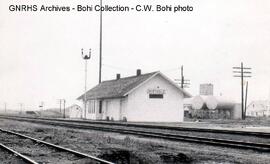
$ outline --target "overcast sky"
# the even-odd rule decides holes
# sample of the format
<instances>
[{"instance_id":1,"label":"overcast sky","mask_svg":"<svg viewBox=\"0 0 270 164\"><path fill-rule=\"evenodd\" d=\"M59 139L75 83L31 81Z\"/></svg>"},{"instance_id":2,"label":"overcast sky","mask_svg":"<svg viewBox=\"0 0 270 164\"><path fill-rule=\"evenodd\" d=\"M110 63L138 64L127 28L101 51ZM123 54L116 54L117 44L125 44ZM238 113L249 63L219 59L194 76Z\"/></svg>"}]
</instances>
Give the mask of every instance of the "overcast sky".
<instances>
[{"instance_id":1,"label":"overcast sky","mask_svg":"<svg viewBox=\"0 0 270 164\"><path fill-rule=\"evenodd\" d=\"M193 95L198 95L200 83L214 83L214 94L226 96L236 100L240 99L240 79L232 77L232 67L240 65L241 61L248 67L252 67L252 76L249 80L249 101L269 98L270 76L270 0L264 0L257 1L251 0L173 0L164 2L160 0L136 0L131 1L121 0L104 0L103 4L118 5L128 5L147 4L190 5L194 6L194 11L189 13L155 12L119 12L103 13L103 64L102 76L103 80L115 78L115 73L121 73L122 77L134 75L139 67L143 73L159 70L172 79L180 78L180 68L183 64L186 78L191 80L191 86L187 90ZM98 0L52 0L29 0L25 1L19 0L0 0L0 110L6 101L9 108L19 109L19 103L24 103L26 108L36 109L41 101L45 101L45 108L58 107L57 99L66 98L68 105L76 103L76 98L84 92L84 63L81 57L81 48L92 49L92 57L89 62L88 73L88 89L98 84L99 30L99 12L74 12L67 13L61 12L9 12L9 4L56 5L62 6L82 4L99 4Z\"/></svg>"}]
</instances>

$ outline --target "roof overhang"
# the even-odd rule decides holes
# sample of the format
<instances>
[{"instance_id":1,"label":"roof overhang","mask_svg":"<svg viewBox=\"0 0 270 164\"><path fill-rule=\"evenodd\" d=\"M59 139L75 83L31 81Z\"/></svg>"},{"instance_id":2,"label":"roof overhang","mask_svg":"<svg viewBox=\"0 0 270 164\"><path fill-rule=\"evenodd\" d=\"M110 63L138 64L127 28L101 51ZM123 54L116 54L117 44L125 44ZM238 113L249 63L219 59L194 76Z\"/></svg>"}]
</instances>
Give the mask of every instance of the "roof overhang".
<instances>
[{"instance_id":1,"label":"roof overhang","mask_svg":"<svg viewBox=\"0 0 270 164\"><path fill-rule=\"evenodd\" d=\"M115 97L96 97L90 98L86 98L86 100L99 100L112 99L119 99L127 97L125 96L119 96ZM84 101L84 98L80 98L82 99L78 99L76 100L80 100Z\"/></svg>"}]
</instances>

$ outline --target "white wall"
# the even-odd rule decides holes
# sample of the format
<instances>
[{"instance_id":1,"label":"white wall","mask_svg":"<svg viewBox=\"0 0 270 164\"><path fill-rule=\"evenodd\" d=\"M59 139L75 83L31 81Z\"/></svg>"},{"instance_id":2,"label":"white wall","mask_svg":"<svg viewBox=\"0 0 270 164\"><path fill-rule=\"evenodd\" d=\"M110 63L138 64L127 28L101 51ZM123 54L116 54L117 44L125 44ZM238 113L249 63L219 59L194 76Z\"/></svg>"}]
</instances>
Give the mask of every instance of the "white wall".
<instances>
[{"instance_id":1,"label":"white wall","mask_svg":"<svg viewBox=\"0 0 270 164\"><path fill-rule=\"evenodd\" d=\"M253 102L250 104L249 105L247 108L247 115L250 116L259 117L270 116L270 110L269 106L270 102L262 101L255 102L257 101Z\"/></svg>"},{"instance_id":2,"label":"white wall","mask_svg":"<svg viewBox=\"0 0 270 164\"><path fill-rule=\"evenodd\" d=\"M183 104L184 94L162 77L159 75L150 80L142 86L138 88L128 95L127 99L122 101L122 109L123 113L121 117L127 117L127 121L160 122L182 122L184 117ZM150 89L157 89L157 88L166 90L163 99L150 99L147 90Z\"/></svg>"},{"instance_id":3,"label":"white wall","mask_svg":"<svg viewBox=\"0 0 270 164\"><path fill-rule=\"evenodd\" d=\"M127 121L148 122L182 122L184 118L184 114L183 103L184 96L182 92L177 88L162 77L163 76L158 75L147 82L132 92L125 98L109 99L103 100L102 107L102 114L98 114L98 109L99 107L97 99L96 102L95 113L88 113L88 109L87 111L87 119L106 119L106 117L112 118L116 121L123 120L123 116L127 118ZM166 91L162 99L156 98L149 98L148 89L162 89ZM89 105L87 103L87 109Z\"/></svg>"},{"instance_id":4,"label":"white wall","mask_svg":"<svg viewBox=\"0 0 270 164\"><path fill-rule=\"evenodd\" d=\"M105 99L107 100L103 100L103 117L101 118L106 119L106 117L109 117L109 119L113 118L116 122L116 120L120 120L120 110L121 106L120 103L120 99Z\"/></svg>"},{"instance_id":5,"label":"white wall","mask_svg":"<svg viewBox=\"0 0 270 164\"><path fill-rule=\"evenodd\" d=\"M98 105L98 101L97 100L88 100L87 102L86 109L86 118L89 119L97 119ZM90 105L89 107L89 105L90 101L91 101L92 104L94 101L95 101L95 112L94 113L90 113L89 110ZM84 103L82 106L83 114L83 118L85 118L85 114Z\"/></svg>"},{"instance_id":6,"label":"white wall","mask_svg":"<svg viewBox=\"0 0 270 164\"><path fill-rule=\"evenodd\" d=\"M67 114L69 117L70 118L81 118L81 114L82 108L78 106L75 105L70 107L67 109Z\"/></svg>"}]
</instances>

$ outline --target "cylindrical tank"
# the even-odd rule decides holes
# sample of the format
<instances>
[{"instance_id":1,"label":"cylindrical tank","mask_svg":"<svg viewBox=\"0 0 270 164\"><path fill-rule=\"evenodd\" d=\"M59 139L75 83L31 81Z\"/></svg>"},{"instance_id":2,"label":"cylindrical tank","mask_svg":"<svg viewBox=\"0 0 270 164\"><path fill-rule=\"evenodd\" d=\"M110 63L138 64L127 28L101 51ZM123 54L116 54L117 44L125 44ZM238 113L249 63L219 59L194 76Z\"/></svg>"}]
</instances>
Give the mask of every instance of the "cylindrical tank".
<instances>
[{"instance_id":1,"label":"cylindrical tank","mask_svg":"<svg viewBox=\"0 0 270 164\"><path fill-rule=\"evenodd\" d=\"M206 108L206 105L205 100L207 96L195 96L194 98L193 96L192 103L192 109L193 109L197 110Z\"/></svg>"},{"instance_id":2,"label":"cylindrical tank","mask_svg":"<svg viewBox=\"0 0 270 164\"><path fill-rule=\"evenodd\" d=\"M183 102L184 106L191 106L192 104L193 97L191 98L184 98Z\"/></svg>"},{"instance_id":3,"label":"cylindrical tank","mask_svg":"<svg viewBox=\"0 0 270 164\"><path fill-rule=\"evenodd\" d=\"M205 101L206 101L206 104L207 108L212 110L219 109L233 109L235 104L235 102L234 101L227 98L222 97L208 96Z\"/></svg>"}]
</instances>

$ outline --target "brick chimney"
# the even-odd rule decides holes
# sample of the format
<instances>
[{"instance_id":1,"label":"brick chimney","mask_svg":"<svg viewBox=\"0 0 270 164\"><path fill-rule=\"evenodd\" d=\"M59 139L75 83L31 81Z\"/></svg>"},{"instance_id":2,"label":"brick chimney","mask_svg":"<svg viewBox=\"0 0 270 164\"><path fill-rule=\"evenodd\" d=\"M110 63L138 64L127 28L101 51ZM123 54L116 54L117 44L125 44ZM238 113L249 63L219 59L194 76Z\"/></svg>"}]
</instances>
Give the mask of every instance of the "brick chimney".
<instances>
[{"instance_id":1,"label":"brick chimney","mask_svg":"<svg viewBox=\"0 0 270 164\"><path fill-rule=\"evenodd\" d=\"M118 81L121 77L121 75L120 74L116 74L116 78Z\"/></svg>"},{"instance_id":2,"label":"brick chimney","mask_svg":"<svg viewBox=\"0 0 270 164\"><path fill-rule=\"evenodd\" d=\"M141 69L137 69L137 75L136 73L137 76L141 75Z\"/></svg>"}]
</instances>

